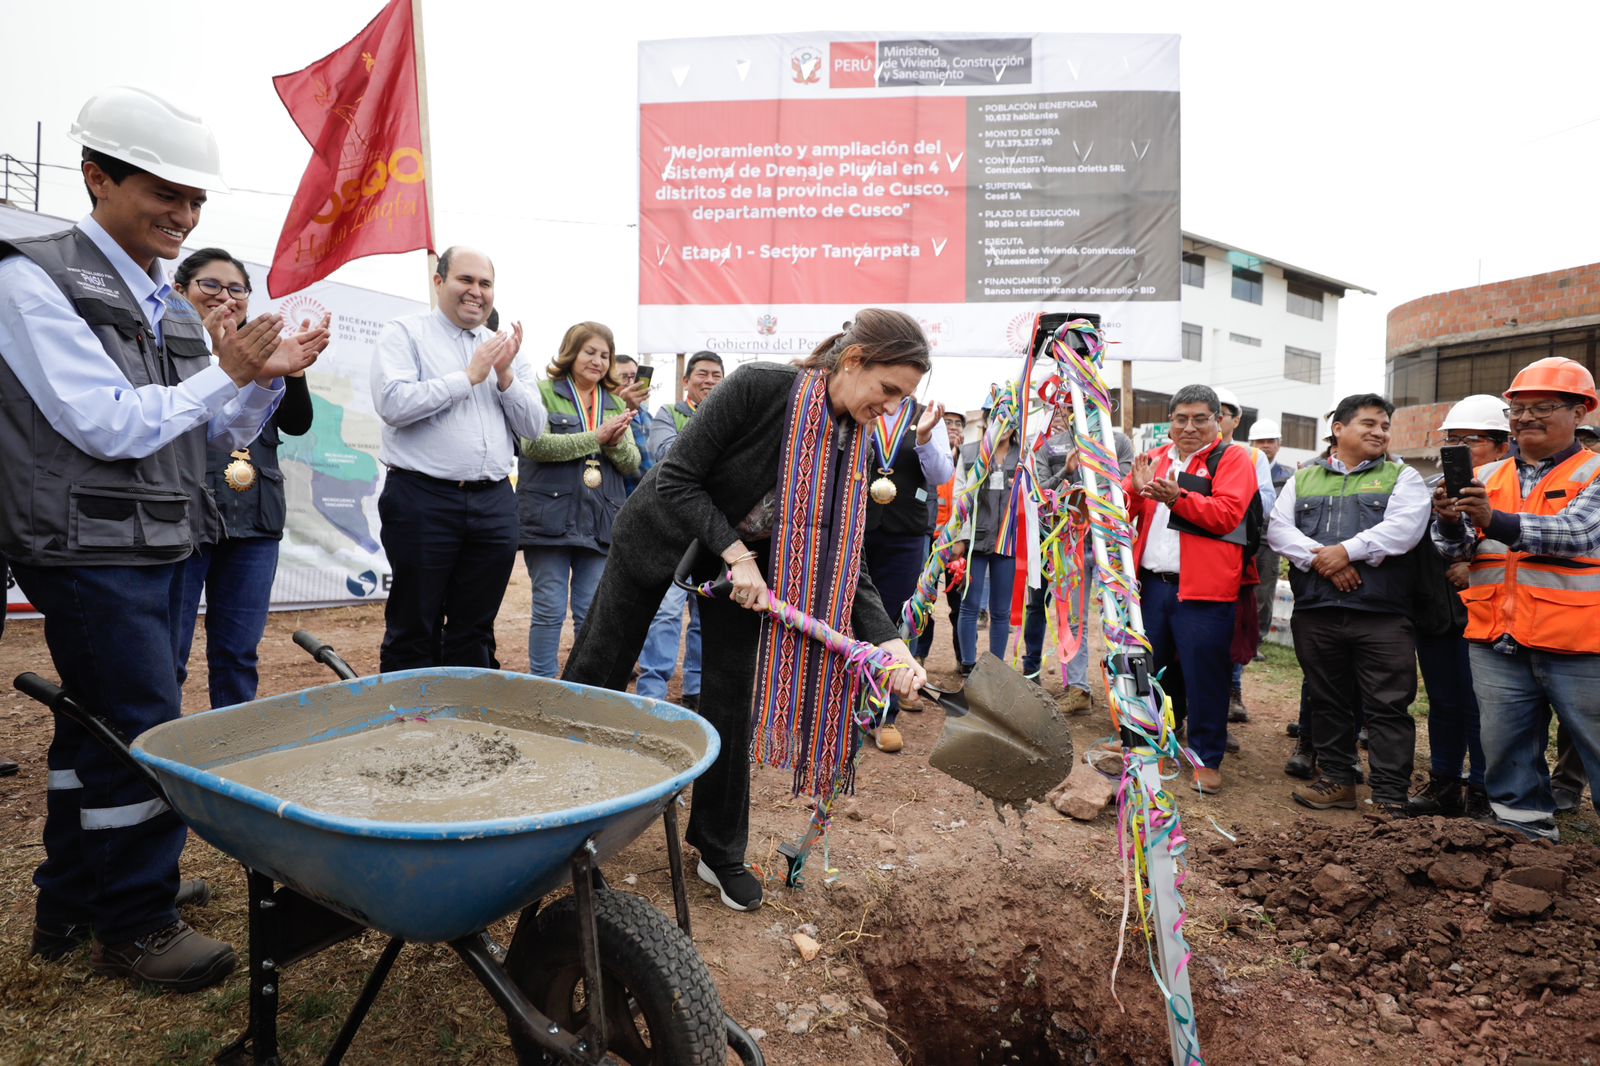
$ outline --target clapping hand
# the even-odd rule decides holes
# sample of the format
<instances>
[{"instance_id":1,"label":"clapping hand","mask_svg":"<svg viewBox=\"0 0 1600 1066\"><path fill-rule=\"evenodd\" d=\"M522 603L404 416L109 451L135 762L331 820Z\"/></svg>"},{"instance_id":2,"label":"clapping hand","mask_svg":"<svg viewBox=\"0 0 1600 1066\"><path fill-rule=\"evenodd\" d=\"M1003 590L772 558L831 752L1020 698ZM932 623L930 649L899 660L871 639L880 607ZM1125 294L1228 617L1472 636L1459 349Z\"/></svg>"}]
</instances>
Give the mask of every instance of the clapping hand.
<instances>
[{"instance_id":1,"label":"clapping hand","mask_svg":"<svg viewBox=\"0 0 1600 1066\"><path fill-rule=\"evenodd\" d=\"M230 299L218 305L203 320L203 325L212 338L212 346L221 367L240 389L261 376L268 361L279 346L283 318L275 314L262 315L240 328L235 317L236 304Z\"/></svg>"},{"instance_id":2,"label":"clapping hand","mask_svg":"<svg viewBox=\"0 0 1600 1066\"><path fill-rule=\"evenodd\" d=\"M614 416L604 422L596 432L598 441L602 447L611 447L617 444L626 432L634 419L636 412L631 410Z\"/></svg>"},{"instance_id":3,"label":"clapping hand","mask_svg":"<svg viewBox=\"0 0 1600 1066\"><path fill-rule=\"evenodd\" d=\"M259 385L267 386L276 378L301 375L305 369L314 363L331 341L331 315L325 314L319 323L314 326L308 326L286 338L282 338L274 351L263 366L256 380Z\"/></svg>"},{"instance_id":4,"label":"clapping hand","mask_svg":"<svg viewBox=\"0 0 1600 1066\"><path fill-rule=\"evenodd\" d=\"M925 409L923 415L916 421L917 445L925 445L931 440L934 430L942 424L945 409L943 404L936 402Z\"/></svg>"},{"instance_id":5,"label":"clapping hand","mask_svg":"<svg viewBox=\"0 0 1600 1066\"><path fill-rule=\"evenodd\" d=\"M514 332L498 331L479 344L465 369L470 383L475 386L484 382L492 371L498 375L502 373L501 368L509 366L516 353L516 346L520 346L520 325Z\"/></svg>"},{"instance_id":6,"label":"clapping hand","mask_svg":"<svg viewBox=\"0 0 1600 1066\"><path fill-rule=\"evenodd\" d=\"M507 341L493 363L493 368L496 373L498 387L502 392L509 387L514 379L513 365L523 339L523 328L520 322L516 322L507 335Z\"/></svg>"}]
</instances>

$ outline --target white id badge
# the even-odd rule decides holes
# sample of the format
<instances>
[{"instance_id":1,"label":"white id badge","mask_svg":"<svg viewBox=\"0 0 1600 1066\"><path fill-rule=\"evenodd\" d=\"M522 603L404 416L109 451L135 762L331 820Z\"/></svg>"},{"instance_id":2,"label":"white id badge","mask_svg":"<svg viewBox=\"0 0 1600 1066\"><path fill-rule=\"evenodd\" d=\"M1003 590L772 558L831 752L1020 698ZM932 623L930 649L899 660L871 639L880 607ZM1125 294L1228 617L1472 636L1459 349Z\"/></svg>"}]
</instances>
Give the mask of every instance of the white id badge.
<instances>
[{"instance_id":1,"label":"white id badge","mask_svg":"<svg viewBox=\"0 0 1600 1066\"><path fill-rule=\"evenodd\" d=\"M915 497L918 502L926 502L928 499L928 494L925 488L918 488L915 493Z\"/></svg>"},{"instance_id":2,"label":"white id badge","mask_svg":"<svg viewBox=\"0 0 1600 1066\"><path fill-rule=\"evenodd\" d=\"M1005 486L1005 479L1003 470L996 470L991 473L988 482L988 488L992 490L1003 490Z\"/></svg>"}]
</instances>

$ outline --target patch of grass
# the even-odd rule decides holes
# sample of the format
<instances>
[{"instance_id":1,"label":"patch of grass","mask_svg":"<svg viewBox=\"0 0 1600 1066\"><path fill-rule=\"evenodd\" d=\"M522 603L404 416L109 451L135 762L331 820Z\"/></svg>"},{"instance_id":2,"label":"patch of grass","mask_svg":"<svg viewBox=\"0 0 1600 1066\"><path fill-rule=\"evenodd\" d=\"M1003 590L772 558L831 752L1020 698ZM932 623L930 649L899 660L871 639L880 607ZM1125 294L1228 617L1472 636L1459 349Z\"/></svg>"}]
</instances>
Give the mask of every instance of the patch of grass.
<instances>
[{"instance_id":1,"label":"patch of grass","mask_svg":"<svg viewBox=\"0 0 1600 1066\"><path fill-rule=\"evenodd\" d=\"M231 1014L234 1008L246 1003L248 999L249 989L247 980L235 980L227 982L224 986L207 997L204 1005L206 1010L223 1015Z\"/></svg>"},{"instance_id":2,"label":"patch of grass","mask_svg":"<svg viewBox=\"0 0 1600 1066\"><path fill-rule=\"evenodd\" d=\"M330 991L311 990L304 993L297 997L293 1008L295 1016L303 1023L309 1024L337 1014L340 1009L343 997Z\"/></svg>"},{"instance_id":3,"label":"patch of grass","mask_svg":"<svg viewBox=\"0 0 1600 1066\"><path fill-rule=\"evenodd\" d=\"M216 1050L220 1048L222 1042L208 1030L184 1028L165 1032L161 1037L164 1053L162 1061L187 1066L202 1066L210 1061Z\"/></svg>"}]
</instances>

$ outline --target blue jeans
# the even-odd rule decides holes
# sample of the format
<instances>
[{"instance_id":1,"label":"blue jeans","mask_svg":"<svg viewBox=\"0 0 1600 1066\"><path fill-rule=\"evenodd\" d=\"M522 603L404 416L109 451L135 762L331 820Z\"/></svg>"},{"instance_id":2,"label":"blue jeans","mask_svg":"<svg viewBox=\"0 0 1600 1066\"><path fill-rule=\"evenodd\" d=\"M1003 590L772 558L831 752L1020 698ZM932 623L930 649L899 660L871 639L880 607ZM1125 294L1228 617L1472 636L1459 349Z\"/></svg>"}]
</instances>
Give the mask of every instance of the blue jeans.
<instances>
[{"instance_id":1,"label":"blue jeans","mask_svg":"<svg viewBox=\"0 0 1600 1066\"><path fill-rule=\"evenodd\" d=\"M680 645L684 643L683 631L684 608L688 606L690 619L683 661L683 694L696 697L700 693L701 653L700 613L698 599L675 585L669 587L652 621L638 659L639 673L636 688L637 695L659 700L667 699L668 683L677 669Z\"/></svg>"},{"instance_id":2,"label":"blue jeans","mask_svg":"<svg viewBox=\"0 0 1600 1066\"><path fill-rule=\"evenodd\" d=\"M928 538L918 535L900 535L875 532L866 534L863 550L863 562L890 620L898 625L902 619L904 603L913 596L929 550ZM900 708L897 697L891 696L882 724L895 724Z\"/></svg>"},{"instance_id":3,"label":"blue jeans","mask_svg":"<svg viewBox=\"0 0 1600 1066\"><path fill-rule=\"evenodd\" d=\"M1225 754L1231 661L1230 651L1235 621L1236 602L1179 601L1177 584L1146 578L1147 572L1141 572L1141 597L1143 616L1153 652L1153 670L1165 670L1160 679L1163 690L1172 698L1175 722L1187 722L1188 744L1206 768L1220 769Z\"/></svg>"},{"instance_id":4,"label":"blue jeans","mask_svg":"<svg viewBox=\"0 0 1600 1066\"><path fill-rule=\"evenodd\" d=\"M180 689L185 681L202 591L207 591L206 650L210 707L217 708L255 700L258 688L258 648L263 636L279 554L279 540L268 538L225 538L220 543L195 550L183 567L184 594L178 657L178 681Z\"/></svg>"},{"instance_id":5,"label":"blue jeans","mask_svg":"<svg viewBox=\"0 0 1600 1066\"><path fill-rule=\"evenodd\" d=\"M1591 781L1600 780L1600 703L1594 694L1600 689L1600 656L1558 654L1522 649L1513 655L1498 654L1488 645L1474 642L1468 646L1472 674L1480 709L1481 740L1486 760L1485 785L1497 820L1530 836L1556 839L1555 809L1546 754L1551 709L1572 736Z\"/></svg>"},{"instance_id":6,"label":"blue jeans","mask_svg":"<svg viewBox=\"0 0 1600 1066\"><path fill-rule=\"evenodd\" d=\"M1480 712L1474 689L1467 643L1459 631L1436 635L1419 635L1416 639L1417 659L1429 699L1428 726L1431 752L1430 771L1436 776L1459 780L1464 762L1470 753L1469 783L1482 788L1485 778L1485 757L1480 738Z\"/></svg>"},{"instance_id":7,"label":"blue jeans","mask_svg":"<svg viewBox=\"0 0 1600 1066\"><path fill-rule=\"evenodd\" d=\"M1022 673L1031 676L1040 671L1043 658L1043 645L1047 630L1047 612L1052 609L1053 594L1046 588L1030 591L1028 605L1024 616ZM1085 552L1083 639L1077 651L1066 664L1064 670L1064 687L1089 691L1087 676L1088 651L1089 647L1088 606L1093 596L1095 571L1092 552Z\"/></svg>"},{"instance_id":8,"label":"blue jeans","mask_svg":"<svg viewBox=\"0 0 1600 1066\"><path fill-rule=\"evenodd\" d=\"M977 645L978 615L987 602L989 613L989 651L1003 659L1010 634L1011 605L1016 567L1016 558L989 552L972 552L969 557L968 572L968 586L957 627L961 665L968 667L975 665L978 656Z\"/></svg>"},{"instance_id":9,"label":"blue jeans","mask_svg":"<svg viewBox=\"0 0 1600 1066\"><path fill-rule=\"evenodd\" d=\"M523 554L532 585L529 637L530 673L542 677L556 677L560 671L557 662L561 632L570 606L575 632L581 631L606 562L606 555L589 550L563 547L525 548Z\"/></svg>"},{"instance_id":10,"label":"blue jeans","mask_svg":"<svg viewBox=\"0 0 1600 1066\"><path fill-rule=\"evenodd\" d=\"M143 776L126 767L91 736L64 716L56 716L47 761L49 770L44 833L45 860L35 871L37 921L48 926L91 923L100 942L114 944L133 940L176 922L175 897L179 885L178 862L187 835L184 825L152 791ZM181 703L177 677L177 650L183 586L181 562L148 566L34 567L12 562L12 570L28 601L45 616L45 639L62 684L82 705L100 714L130 742L151 727L180 717Z\"/></svg>"}]
</instances>

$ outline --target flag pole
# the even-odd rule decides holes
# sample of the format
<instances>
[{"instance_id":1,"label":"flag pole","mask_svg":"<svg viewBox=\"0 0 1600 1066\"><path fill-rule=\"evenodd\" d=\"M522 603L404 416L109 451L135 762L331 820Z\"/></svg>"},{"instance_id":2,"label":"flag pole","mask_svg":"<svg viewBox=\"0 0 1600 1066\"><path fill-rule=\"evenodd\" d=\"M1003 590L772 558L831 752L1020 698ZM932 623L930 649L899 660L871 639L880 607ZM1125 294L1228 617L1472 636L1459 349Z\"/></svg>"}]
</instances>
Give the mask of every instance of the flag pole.
<instances>
[{"instance_id":1,"label":"flag pole","mask_svg":"<svg viewBox=\"0 0 1600 1066\"><path fill-rule=\"evenodd\" d=\"M422 0L410 0L411 4L421 144L424 174L424 195L428 215L430 244L433 237L433 226L435 221L433 192L434 174L432 162L422 12ZM437 291L432 281L437 268L437 256L431 247L427 252L428 289L431 307L438 308Z\"/></svg>"}]
</instances>

